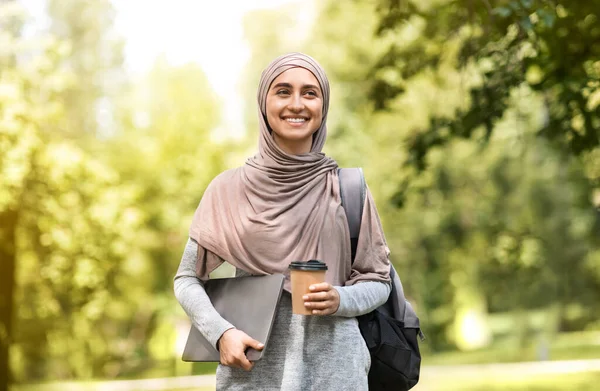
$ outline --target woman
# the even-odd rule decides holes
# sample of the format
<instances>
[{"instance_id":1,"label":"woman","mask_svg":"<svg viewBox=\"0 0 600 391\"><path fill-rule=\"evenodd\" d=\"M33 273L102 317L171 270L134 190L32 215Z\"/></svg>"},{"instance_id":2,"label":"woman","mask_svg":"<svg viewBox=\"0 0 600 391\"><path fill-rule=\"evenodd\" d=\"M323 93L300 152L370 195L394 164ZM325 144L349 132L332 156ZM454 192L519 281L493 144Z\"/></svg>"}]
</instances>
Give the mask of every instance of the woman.
<instances>
[{"instance_id":1,"label":"woman","mask_svg":"<svg viewBox=\"0 0 600 391\"><path fill-rule=\"evenodd\" d=\"M356 316L367 313L385 302L390 292L388 251L377 212L369 192L366 198L355 262L351 263L349 230L345 214L341 204L336 162L321 152L326 138L326 122L329 100L329 85L324 71L314 59L301 53L292 53L277 58L263 71L258 90L260 129L259 153L248 160L244 166L224 172L215 178L207 189L194 216L189 237L175 281L176 297L197 328L220 352L220 364L217 370L217 388L227 390L366 390L370 355L359 330ZM262 345L223 319L214 309L203 288L208 275L225 260L237 268L237 275L286 274L284 289L267 349L260 361L249 362L244 354L246 347L262 349ZM304 297L306 306L315 316L292 315L288 266L292 261L318 259L328 264L326 283L314 284L312 292Z\"/></svg>"}]
</instances>

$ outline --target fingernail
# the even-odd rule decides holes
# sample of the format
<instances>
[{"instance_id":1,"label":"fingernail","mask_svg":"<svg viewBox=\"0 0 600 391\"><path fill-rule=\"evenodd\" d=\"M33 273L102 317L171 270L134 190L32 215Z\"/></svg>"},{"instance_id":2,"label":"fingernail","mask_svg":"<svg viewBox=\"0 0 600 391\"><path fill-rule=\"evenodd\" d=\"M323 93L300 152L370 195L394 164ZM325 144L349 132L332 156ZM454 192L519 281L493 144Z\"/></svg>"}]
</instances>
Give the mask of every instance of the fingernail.
<instances>
[{"instance_id":1,"label":"fingernail","mask_svg":"<svg viewBox=\"0 0 600 391\"><path fill-rule=\"evenodd\" d=\"M308 300L308 295L304 295L303 298L304 300Z\"/></svg>"},{"instance_id":2,"label":"fingernail","mask_svg":"<svg viewBox=\"0 0 600 391\"><path fill-rule=\"evenodd\" d=\"M317 314L317 310L313 310L312 312L313 314Z\"/></svg>"},{"instance_id":3,"label":"fingernail","mask_svg":"<svg viewBox=\"0 0 600 391\"><path fill-rule=\"evenodd\" d=\"M310 290L314 290L315 288L316 287L311 285L309 288Z\"/></svg>"},{"instance_id":4,"label":"fingernail","mask_svg":"<svg viewBox=\"0 0 600 391\"><path fill-rule=\"evenodd\" d=\"M265 345L263 343L259 343L258 346L260 348L261 348Z\"/></svg>"}]
</instances>

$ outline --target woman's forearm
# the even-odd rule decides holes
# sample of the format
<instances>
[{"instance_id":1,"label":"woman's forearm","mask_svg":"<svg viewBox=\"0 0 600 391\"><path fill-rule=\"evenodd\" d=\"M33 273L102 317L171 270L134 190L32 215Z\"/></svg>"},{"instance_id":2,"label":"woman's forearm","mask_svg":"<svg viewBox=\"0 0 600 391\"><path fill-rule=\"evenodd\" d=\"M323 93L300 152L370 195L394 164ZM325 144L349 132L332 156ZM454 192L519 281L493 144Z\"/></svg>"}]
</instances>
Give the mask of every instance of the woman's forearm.
<instances>
[{"instance_id":1,"label":"woman's forearm","mask_svg":"<svg viewBox=\"0 0 600 391\"><path fill-rule=\"evenodd\" d=\"M206 292L202 283L196 276L195 272L196 268L198 244L189 238L181 260L180 266L174 279L174 290L176 298L189 317L192 323L209 342L216 348L218 340L225 331L234 327L217 312L211 302Z\"/></svg>"},{"instance_id":2,"label":"woman's forearm","mask_svg":"<svg viewBox=\"0 0 600 391\"><path fill-rule=\"evenodd\" d=\"M354 317L369 313L386 302L391 291L391 283L372 281L368 281L349 286L335 287L338 291L340 296L340 304L338 310L332 315L347 317Z\"/></svg>"}]
</instances>

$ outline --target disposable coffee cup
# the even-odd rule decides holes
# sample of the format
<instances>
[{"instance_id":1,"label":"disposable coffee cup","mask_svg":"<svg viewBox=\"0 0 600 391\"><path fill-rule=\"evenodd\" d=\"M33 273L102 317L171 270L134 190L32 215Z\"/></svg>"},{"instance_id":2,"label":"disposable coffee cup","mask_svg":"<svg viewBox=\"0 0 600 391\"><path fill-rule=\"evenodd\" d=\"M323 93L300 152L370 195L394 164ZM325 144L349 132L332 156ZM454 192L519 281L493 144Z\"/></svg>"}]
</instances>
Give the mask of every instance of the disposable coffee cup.
<instances>
[{"instance_id":1,"label":"disposable coffee cup","mask_svg":"<svg viewBox=\"0 0 600 391\"><path fill-rule=\"evenodd\" d=\"M313 314L311 309L307 309L304 305L303 295L312 292L308 289L311 285L321 283L325 281L325 276L327 269L327 265L319 260L310 260L306 262L293 262L289 265L292 291L292 307L294 314L309 315Z\"/></svg>"}]
</instances>

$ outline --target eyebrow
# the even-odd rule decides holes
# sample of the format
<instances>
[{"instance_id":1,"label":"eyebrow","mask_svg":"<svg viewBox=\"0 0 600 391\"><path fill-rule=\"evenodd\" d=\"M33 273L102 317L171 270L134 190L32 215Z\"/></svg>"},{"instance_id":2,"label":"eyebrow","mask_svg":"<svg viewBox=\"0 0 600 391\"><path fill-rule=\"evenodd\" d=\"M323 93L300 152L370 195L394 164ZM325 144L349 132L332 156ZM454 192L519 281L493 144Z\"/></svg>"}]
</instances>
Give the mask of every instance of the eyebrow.
<instances>
[{"instance_id":1,"label":"eyebrow","mask_svg":"<svg viewBox=\"0 0 600 391\"><path fill-rule=\"evenodd\" d=\"M273 89L275 88L282 87L289 88L293 88L293 86L289 83L282 82L277 84L272 87ZM306 84L301 87L303 89L311 89L309 88L320 90L320 89L318 86L310 84Z\"/></svg>"}]
</instances>

